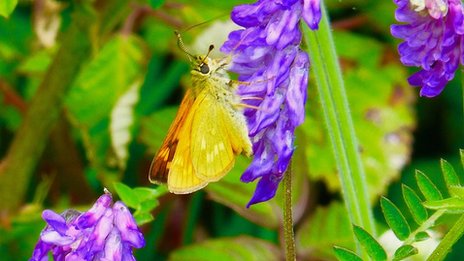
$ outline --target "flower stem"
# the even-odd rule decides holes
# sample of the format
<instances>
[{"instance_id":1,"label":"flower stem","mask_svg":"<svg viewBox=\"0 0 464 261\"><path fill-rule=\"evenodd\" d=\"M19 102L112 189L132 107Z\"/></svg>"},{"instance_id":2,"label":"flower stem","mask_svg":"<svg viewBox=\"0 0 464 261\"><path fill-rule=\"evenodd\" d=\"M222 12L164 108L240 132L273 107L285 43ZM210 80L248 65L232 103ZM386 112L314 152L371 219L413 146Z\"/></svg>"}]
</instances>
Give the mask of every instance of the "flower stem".
<instances>
[{"instance_id":1,"label":"flower stem","mask_svg":"<svg viewBox=\"0 0 464 261\"><path fill-rule=\"evenodd\" d=\"M283 217L284 229L284 237L285 249L286 261L292 261L296 260L295 245L294 232L293 228L292 205L292 174L291 161L284 175L283 185L284 193Z\"/></svg>"},{"instance_id":2,"label":"flower stem","mask_svg":"<svg viewBox=\"0 0 464 261\"><path fill-rule=\"evenodd\" d=\"M369 199L364 171L358 149L358 144L351 116L342 76L337 57L327 14L321 0L322 19L320 25L320 29L316 31L311 31L308 27L303 26L304 37L306 42L317 84L320 101L322 105L323 113L339 174L345 205L348 211L351 223L362 227L371 234L375 236L376 234L372 212Z\"/></svg>"},{"instance_id":3,"label":"flower stem","mask_svg":"<svg viewBox=\"0 0 464 261\"><path fill-rule=\"evenodd\" d=\"M461 85L462 99L462 107L463 105L462 109L463 115L464 117L464 68L462 68L461 71L461 76L460 74L461 78L460 81Z\"/></svg>"},{"instance_id":4,"label":"flower stem","mask_svg":"<svg viewBox=\"0 0 464 261\"><path fill-rule=\"evenodd\" d=\"M432 253L428 258L427 260L444 260L447 255L451 250L452 247L457 240L461 238L464 234L464 215L461 215L461 216L458 220L448 232L445 236L440 242L438 246Z\"/></svg>"}]
</instances>

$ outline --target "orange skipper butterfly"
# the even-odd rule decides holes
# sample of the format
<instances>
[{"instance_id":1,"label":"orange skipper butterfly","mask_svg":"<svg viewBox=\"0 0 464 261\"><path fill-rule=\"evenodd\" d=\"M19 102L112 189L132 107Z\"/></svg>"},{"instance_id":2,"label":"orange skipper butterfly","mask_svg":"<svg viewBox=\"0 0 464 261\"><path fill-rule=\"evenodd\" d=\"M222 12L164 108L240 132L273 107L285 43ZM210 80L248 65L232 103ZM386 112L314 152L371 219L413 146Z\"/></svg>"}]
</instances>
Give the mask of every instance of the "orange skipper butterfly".
<instances>
[{"instance_id":1,"label":"orange skipper butterfly","mask_svg":"<svg viewBox=\"0 0 464 261\"><path fill-rule=\"evenodd\" d=\"M149 175L150 183L166 183L170 192L177 194L184 194L193 192L204 187L210 182L218 181L229 172L234 165L236 155L242 153L248 156L252 156L252 147L249 137L245 118L242 113L243 107L251 107L241 103L241 97L236 93L239 82L230 80L225 70L230 61L230 57L219 59L212 59L208 56L215 46L211 45L207 54L195 56L189 54L184 46L180 35L176 32L179 47L188 55L192 65L191 76L192 87L186 93L181 103L178 111L165 139L151 164Z\"/></svg>"}]
</instances>

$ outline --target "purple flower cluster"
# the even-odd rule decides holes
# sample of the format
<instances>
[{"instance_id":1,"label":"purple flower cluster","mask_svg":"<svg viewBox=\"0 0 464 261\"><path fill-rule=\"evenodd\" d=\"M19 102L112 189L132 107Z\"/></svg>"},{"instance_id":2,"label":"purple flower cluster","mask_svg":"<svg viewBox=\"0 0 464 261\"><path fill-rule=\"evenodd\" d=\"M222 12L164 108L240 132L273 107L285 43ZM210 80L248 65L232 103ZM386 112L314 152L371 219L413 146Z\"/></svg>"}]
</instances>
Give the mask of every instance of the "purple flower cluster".
<instances>
[{"instance_id":1,"label":"purple flower cluster","mask_svg":"<svg viewBox=\"0 0 464 261\"><path fill-rule=\"evenodd\" d=\"M421 87L420 96L433 97L441 93L447 83L454 78L455 73L459 65L464 63L463 42L464 29L463 8L461 0L394 0L398 7L395 14L397 20L406 24L398 25L392 25L391 30L392 36L406 40L398 46L398 50L401 57L401 61L404 65L421 67L422 69L411 76L408 80L411 85Z\"/></svg>"},{"instance_id":2,"label":"purple flower cluster","mask_svg":"<svg viewBox=\"0 0 464 261\"><path fill-rule=\"evenodd\" d=\"M138 228L133 217L128 209L123 203L118 201L112 206L112 199L111 194L105 192L97 201L89 211L83 213L73 210L68 210L60 215L50 210L46 210L42 213L42 217L48 224L41 233L40 239L35 248L32 256L30 260L37 261L43 261L48 260L48 254L50 250L55 260L109 260L135 260L132 253L132 248L140 248L144 246L145 242L142 234Z\"/></svg>"},{"instance_id":3,"label":"purple flower cluster","mask_svg":"<svg viewBox=\"0 0 464 261\"><path fill-rule=\"evenodd\" d=\"M246 110L245 115L248 121L249 135L253 143L254 159L240 179L244 182L250 182L260 178L254 195L247 206L271 199L275 194L278 186L288 166L294 150L294 129L303 122L305 113L306 92L308 77L309 62L308 55L299 48L302 37L298 21L302 18L311 29L317 29L321 16L319 0L260 0L253 4L241 5L234 8L231 15L232 21L245 28L230 33L229 38L222 47L221 51L232 54L233 60L230 70L239 74L239 80L250 83L239 88L239 93L248 104L260 108Z\"/></svg>"}]
</instances>

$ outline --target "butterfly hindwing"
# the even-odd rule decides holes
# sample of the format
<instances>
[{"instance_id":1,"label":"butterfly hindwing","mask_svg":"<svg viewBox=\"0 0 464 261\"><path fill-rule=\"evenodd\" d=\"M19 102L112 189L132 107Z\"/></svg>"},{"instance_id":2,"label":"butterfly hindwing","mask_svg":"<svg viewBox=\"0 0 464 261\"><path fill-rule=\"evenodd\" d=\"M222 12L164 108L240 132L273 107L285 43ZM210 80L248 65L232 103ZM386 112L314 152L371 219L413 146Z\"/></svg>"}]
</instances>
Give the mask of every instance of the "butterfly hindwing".
<instances>
[{"instance_id":1,"label":"butterfly hindwing","mask_svg":"<svg viewBox=\"0 0 464 261\"><path fill-rule=\"evenodd\" d=\"M229 108L223 103L218 102L214 96L209 93L205 92L198 96L198 102L202 103L197 110L193 120L193 126L191 140L191 151L193 167L198 177L209 182L216 181L223 177L233 167L235 160L235 155L240 153L245 146L247 151L251 151L251 145L248 138L245 125L245 132L239 132L239 128L233 124L238 123L232 119L234 112L231 107ZM244 145L242 140L249 141ZM245 123L243 118L243 125Z\"/></svg>"}]
</instances>

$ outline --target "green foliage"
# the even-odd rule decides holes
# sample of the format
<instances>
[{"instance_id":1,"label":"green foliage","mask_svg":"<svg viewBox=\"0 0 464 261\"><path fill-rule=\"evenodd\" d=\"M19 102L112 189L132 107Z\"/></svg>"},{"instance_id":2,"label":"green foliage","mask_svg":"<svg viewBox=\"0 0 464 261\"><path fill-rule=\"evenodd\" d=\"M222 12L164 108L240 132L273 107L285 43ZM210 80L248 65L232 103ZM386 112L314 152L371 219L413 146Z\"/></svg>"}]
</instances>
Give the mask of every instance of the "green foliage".
<instances>
[{"instance_id":1,"label":"green foliage","mask_svg":"<svg viewBox=\"0 0 464 261\"><path fill-rule=\"evenodd\" d=\"M402 184L403 194L404 200L407 205L408 208L411 209L411 213L416 223L420 224L424 222L428 217L428 215L427 211L423 205L421 200L417 194L411 188L404 184Z\"/></svg>"},{"instance_id":2,"label":"green foliage","mask_svg":"<svg viewBox=\"0 0 464 261\"><path fill-rule=\"evenodd\" d=\"M338 260L343 261L362 261L362 259L353 252L347 249L335 246L334 249L335 256L336 256Z\"/></svg>"},{"instance_id":3,"label":"green foliage","mask_svg":"<svg viewBox=\"0 0 464 261\"><path fill-rule=\"evenodd\" d=\"M0 15L5 16L3 17L8 17L14 10L18 2L18 0L2 0L0 3Z\"/></svg>"},{"instance_id":4,"label":"green foliage","mask_svg":"<svg viewBox=\"0 0 464 261\"><path fill-rule=\"evenodd\" d=\"M190 87L188 58L177 47L174 30L181 31L188 50L193 54L204 54L212 42L217 50L234 26L228 19L233 6L253 1L216 1L212 0L68 1L53 0L35 1L0 0L0 177L14 140L25 140L19 133L26 128L33 137L27 152L38 154L36 159L26 156L19 159L19 165L34 164L28 179L21 180L14 169L14 182L26 192L22 193L8 186L2 191L18 200L17 211L9 213L0 208L0 260L27 260L45 223L39 215L46 207L58 213L68 208L87 210L105 187L110 188L133 211L147 242L145 249L136 251L138 260L281 260L283 256L282 235L282 190L273 200L246 208L257 183L244 184L239 178L251 160L238 156L234 169L221 181L209 184L203 191L185 196L169 194L165 187L148 184L147 173L152 159L165 137L185 90ZM386 250L389 259L422 258L421 244L436 237L436 231L445 236L463 210L464 192L461 169L453 168L459 160L464 167L464 149L460 159L450 154L463 141L460 85L453 81L439 99L416 98L417 90L407 85L408 74L398 60L389 28L393 22L394 3L386 1L326 1L334 24L334 36L359 144L358 149L365 167L370 199L374 205L387 190L390 201L382 199L383 210L404 241L392 250L379 238L370 236L361 228L353 228L348 217L354 210L347 210L341 199L339 180L315 87L314 76L310 76L306 122L297 131L293 159L293 193L292 198L298 260L360 260L364 257L382 261ZM54 86L65 81L68 91L57 94L64 103L46 103L48 110L30 109L37 97L43 94L43 87ZM38 136L36 126L46 121L57 128ZM415 173L415 185L407 181L408 169L402 172L404 165L422 170ZM73 50L66 58L66 67L53 67L54 61L63 62L59 51ZM395 182L401 173L408 184L395 191ZM448 158L439 163L443 174L437 178L437 155ZM35 114L35 124L24 124L27 115ZM366 246L366 255L348 250ZM71 47L86 45L87 53ZM66 40L70 34L78 38L73 43ZM44 84L46 78L52 79L53 85ZM0 203L9 202L0 193ZM383 220L378 219L378 228L383 229ZM462 249L462 243L456 243L455 249ZM404 198L404 204L396 203L399 198ZM311 60L311 73L316 68ZM459 255L459 250L449 255Z\"/></svg>"},{"instance_id":5,"label":"green foliage","mask_svg":"<svg viewBox=\"0 0 464 261\"><path fill-rule=\"evenodd\" d=\"M429 239L430 237L427 231L437 225L437 220L445 214L457 214L462 215L464 212L464 200L451 191L459 191L464 188L453 166L443 159L441 161L441 172L447 186L445 191L440 191L434 183L422 172L416 170L416 182L422 194L426 200L422 200L415 191L408 186L402 185L403 198L417 226L412 232L410 227L414 224L409 224L401 210L391 201L384 197L381 198L380 203L386 222L395 235L403 243L395 251L392 256L392 260L402 260L420 253L420 248L414 245L417 243ZM358 241L364 248L370 257L374 260L386 260L385 250L382 247L373 237L360 227L354 225L354 232ZM334 252L339 260L346 260L344 255L350 256L346 249L344 250L336 250L344 254ZM450 242L445 246L439 246L441 252L447 253L450 249L455 241ZM460 229L460 234L453 236L457 239L463 236L464 229ZM429 217L426 208L434 213ZM456 222L454 226L461 226L460 222ZM447 194L451 196L443 198L442 196ZM434 253L431 255L444 255Z\"/></svg>"},{"instance_id":6,"label":"green foliage","mask_svg":"<svg viewBox=\"0 0 464 261\"><path fill-rule=\"evenodd\" d=\"M31 256L32 250L37 241L37 236L45 226L45 224L36 208L30 207L20 214L12 221L11 226L7 228L3 227L0 227L0 232L2 235L0 238L0 251L3 260L28 260Z\"/></svg>"},{"instance_id":7,"label":"green foliage","mask_svg":"<svg viewBox=\"0 0 464 261\"><path fill-rule=\"evenodd\" d=\"M140 187L132 189L126 185L122 183L116 182L114 184L114 188L121 199L128 207L135 209L134 216L136 220L138 225L142 225L146 223L151 222L154 218L150 212L154 209L159 205L158 198L163 195L167 193L167 189L165 187L161 186L155 189L151 189L144 187Z\"/></svg>"},{"instance_id":8,"label":"green foliage","mask_svg":"<svg viewBox=\"0 0 464 261\"><path fill-rule=\"evenodd\" d=\"M332 257L332 246L337 245L346 248L355 248L351 227L346 210L342 204L338 203L334 203L326 207L318 207L315 212L310 218L306 219L297 232L296 238L297 246L301 252L310 252L315 256L323 258L328 258Z\"/></svg>"},{"instance_id":9,"label":"green foliage","mask_svg":"<svg viewBox=\"0 0 464 261\"><path fill-rule=\"evenodd\" d=\"M213 261L218 260L231 261L248 260L252 261L265 260L283 260L281 254L277 247L265 241L245 236L234 238L226 238L206 241L195 245L185 247L175 251L170 255L169 260L172 261L192 260L203 261Z\"/></svg>"},{"instance_id":10,"label":"green foliage","mask_svg":"<svg viewBox=\"0 0 464 261\"><path fill-rule=\"evenodd\" d=\"M395 251L393 258L394 261L398 260L402 260L406 258L417 254L418 252L417 248L414 247L410 245L403 245Z\"/></svg>"},{"instance_id":11,"label":"green foliage","mask_svg":"<svg viewBox=\"0 0 464 261\"><path fill-rule=\"evenodd\" d=\"M421 192L427 200L431 201L435 200L439 200L443 198L441 193L436 186L425 174L418 170L416 170L416 180L418 185Z\"/></svg>"},{"instance_id":12,"label":"green foliage","mask_svg":"<svg viewBox=\"0 0 464 261\"><path fill-rule=\"evenodd\" d=\"M387 255L385 251L377 241L366 231L362 228L358 226L354 225L353 227L354 233L357 239L365 250L373 260L384 261L382 260L387 260Z\"/></svg>"},{"instance_id":13,"label":"green foliage","mask_svg":"<svg viewBox=\"0 0 464 261\"><path fill-rule=\"evenodd\" d=\"M380 201L384 216L389 226L400 240L405 240L411 233L410 228L405 218L400 211L391 201L386 198L382 197Z\"/></svg>"},{"instance_id":14,"label":"green foliage","mask_svg":"<svg viewBox=\"0 0 464 261\"><path fill-rule=\"evenodd\" d=\"M102 49L82 70L66 99L66 104L73 122L81 130L88 157L98 174L104 176L103 173L111 173L110 168L124 170L128 156L128 147L133 135L131 128L135 121L133 113L136 104L139 98L140 80L143 74L147 60L143 42L132 36L116 36L105 44Z\"/></svg>"},{"instance_id":15,"label":"green foliage","mask_svg":"<svg viewBox=\"0 0 464 261\"><path fill-rule=\"evenodd\" d=\"M410 152L411 132L414 126L414 116L410 106L414 100L410 87L403 81L406 77L403 69L395 64L381 64L382 56L384 49L380 43L372 39L349 33L335 32L334 34L337 51L342 60L345 84L357 135L359 140L361 155L365 168L367 183L371 199L375 198L383 193L391 180L398 176L399 172L408 160ZM340 185L328 140L322 121L321 105L313 99L317 95L310 95L308 116L297 136L297 144L304 147L307 157L310 178L314 180L323 179L332 191L338 190ZM363 46L363 48L351 48L354 46ZM304 143L300 140L304 138Z\"/></svg>"}]
</instances>

